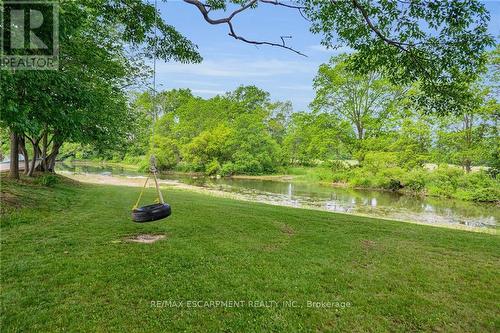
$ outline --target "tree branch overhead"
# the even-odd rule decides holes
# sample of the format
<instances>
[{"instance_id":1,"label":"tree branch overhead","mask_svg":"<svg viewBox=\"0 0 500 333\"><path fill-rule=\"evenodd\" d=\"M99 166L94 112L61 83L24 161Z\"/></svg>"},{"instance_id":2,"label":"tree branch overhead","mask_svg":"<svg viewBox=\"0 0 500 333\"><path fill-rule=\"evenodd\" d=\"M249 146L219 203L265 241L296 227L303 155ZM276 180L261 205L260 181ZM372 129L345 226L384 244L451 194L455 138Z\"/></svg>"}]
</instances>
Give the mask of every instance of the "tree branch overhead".
<instances>
[{"instance_id":1,"label":"tree branch overhead","mask_svg":"<svg viewBox=\"0 0 500 333\"><path fill-rule=\"evenodd\" d=\"M183 0L184 2L195 6L202 15L205 21L213 25L227 24L229 30L228 35L236 39L249 44L258 45L266 45L286 49L302 56L307 57L307 55L296 49L287 45L285 39L293 38L290 36L280 36L281 43L277 43L268 41L262 41L249 39L240 35L236 32L232 22L233 18L240 13L258 4L259 2L279 6L281 6L298 10L302 17L304 17L302 10L304 7L287 4L282 3L276 0L251 0L225 17L217 19L211 18L209 14L211 7L197 0Z\"/></svg>"}]
</instances>

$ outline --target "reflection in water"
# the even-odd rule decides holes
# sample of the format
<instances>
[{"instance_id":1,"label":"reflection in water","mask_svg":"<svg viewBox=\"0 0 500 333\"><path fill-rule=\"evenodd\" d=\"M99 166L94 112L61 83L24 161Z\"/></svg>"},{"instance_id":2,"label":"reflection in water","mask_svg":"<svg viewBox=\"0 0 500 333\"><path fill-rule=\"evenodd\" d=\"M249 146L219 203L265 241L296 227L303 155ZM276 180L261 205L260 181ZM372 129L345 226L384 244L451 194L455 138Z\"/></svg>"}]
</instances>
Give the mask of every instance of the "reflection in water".
<instances>
[{"instance_id":1,"label":"reflection in water","mask_svg":"<svg viewBox=\"0 0 500 333\"><path fill-rule=\"evenodd\" d=\"M378 217L421 222L431 224L459 224L476 227L486 227L495 228L497 222L500 218L500 209L494 205L482 204L453 200L427 197L423 198L390 192L367 190L359 190L333 187L316 184L248 179L215 179L174 175L163 175L159 178L178 181L187 184L227 192L235 193L253 201L297 207L312 207L335 212L361 214ZM120 175L130 177L144 177L143 173L112 166L98 166L79 163L59 163L57 169L79 173L85 173L107 175Z\"/></svg>"}]
</instances>

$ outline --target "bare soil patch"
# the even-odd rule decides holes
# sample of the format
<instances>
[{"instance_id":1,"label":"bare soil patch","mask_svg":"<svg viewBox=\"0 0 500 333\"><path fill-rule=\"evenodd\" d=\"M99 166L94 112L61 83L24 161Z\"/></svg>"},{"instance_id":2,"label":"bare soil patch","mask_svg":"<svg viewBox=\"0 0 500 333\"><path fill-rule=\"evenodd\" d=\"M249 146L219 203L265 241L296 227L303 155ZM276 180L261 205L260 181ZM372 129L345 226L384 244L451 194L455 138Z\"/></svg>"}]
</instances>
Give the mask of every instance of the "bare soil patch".
<instances>
[{"instance_id":1,"label":"bare soil patch","mask_svg":"<svg viewBox=\"0 0 500 333\"><path fill-rule=\"evenodd\" d=\"M364 250L371 250L376 246L376 242L375 241L363 239L361 242L362 246Z\"/></svg>"},{"instance_id":2,"label":"bare soil patch","mask_svg":"<svg viewBox=\"0 0 500 333\"><path fill-rule=\"evenodd\" d=\"M126 238L126 241L131 242L141 243L145 243L149 244L166 238L166 235L162 235L156 234L158 235L148 234L141 234L135 236Z\"/></svg>"},{"instance_id":3,"label":"bare soil patch","mask_svg":"<svg viewBox=\"0 0 500 333\"><path fill-rule=\"evenodd\" d=\"M291 235L290 236L295 234L295 230L290 226L285 224L280 227L281 232L287 235Z\"/></svg>"}]
</instances>

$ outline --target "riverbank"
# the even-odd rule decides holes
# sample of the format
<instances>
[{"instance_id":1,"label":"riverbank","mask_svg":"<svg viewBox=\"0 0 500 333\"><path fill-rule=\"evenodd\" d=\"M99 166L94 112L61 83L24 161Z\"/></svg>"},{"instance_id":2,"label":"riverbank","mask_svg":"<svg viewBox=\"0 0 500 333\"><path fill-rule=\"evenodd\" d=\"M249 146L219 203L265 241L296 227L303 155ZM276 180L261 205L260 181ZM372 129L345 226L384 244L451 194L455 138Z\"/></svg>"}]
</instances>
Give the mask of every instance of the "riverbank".
<instances>
[{"instance_id":1,"label":"riverbank","mask_svg":"<svg viewBox=\"0 0 500 333\"><path fill-rule=\"evenodd\" d=\"M275 176L212 177L196 174L163 173L159 176L162 182L188 187L190 190L243 200L292 207L298 207L401 221L470 229L495 229L500 219L500 210L493 204L482 203L419 195L402 195L398 192L387 190L371 190L354 188L347 186L336 186L311 179L311 174L317 174L310 168L306 170L291 170L303 180L293 179L286 176ZM119 165L84 163L86 162L58 164L57 170L82 181L116 184L126 184L135 180L142 186L142 180L147 174L135 168L127 168ZM304 172L310 173L304 176Z\"/></svg>"},{"instance_id":2,"label":"riverbank","mask_svg":"<svg viewBox=\"0 0 500 333\"><path fill-rule=\"evenodd\" d=\"M134 331L154 330L159 331L259 331L271 328L276 331L418 331L495 332L496 302L500 293L499 240L497 236L300 209L295 209L238 201L169 188L163 192L173 208L173 215L166 220L147 224L135 224L129 221L130 207L137 197L137 189L132 187L84 184L58 177L60 181L52 187L37 185L25 179L18 183L2 180L2 317L2 326L5 331L56 331L64 328L71 331L121 330ZM140 234L165 235L164 239L150 245L127 241ZM238 300L241 307L230 307L219 301ZM205 301L198 308L188 307L186 301ZM154 189L147 189L145 203L154 199Z\"/></svg>"},{"instance_id":3,"label":"riverbank","mask_svg":"<svg viewBox=\"0 0 500 333\"><path fill-rule=\"evenodd\" d=\"M484 170L480 170L467 174L457 167L448 165L439 166L435 165L431 168L414 169L409 171L398 168L361 168L354 166L352 162L344 164L350 168L333 168L324 166L308 167L283 167L277 174L263 175L233 175L228 178L235 179L244 179L301 182L348 188L397 192L405 195L416 196L459 199L465 201L485 202L500 205L500 179L494 179ZM132 170L140 170L140 166L122 163L87 161L76 161L76 163L100 165L111 165ZM196 177L208 177L202 173L170 171L163 174Z\"/></svg>"},{"instance_id":4,"label":"riverbank","mask_svg":"<svg viewBox=\"0 0 500 333\"><path fill-rule=\"evenodd\" d=\"M188 184L182 181L174 179L158 179L159 185L163 188L182 190L186 190L207 195L238 200L263 203L272 205L296 208L304 208L308 209L332 212L332 205L319 204L313 201L302 200L299 205L297 200L290 200L289 196L283 197L279 195L273 196L269 193L260 193L254 190L246 191L230 191L226 187L214 186L203 186ZM334 210L335 213L365 217L379 218L406 223L410 223L436 226L440 227L487 233L496 234L497 230L495 224L486 226L472 220L470 220L466 223L450 223L445 216L442 221L436 216L428 220L421 220L419 214L411 214L410 212L388 215L387 210L383 208L376 210L372 207L368 209L359 209L356 211L348 210L344 211L340 210ZM135 176L115 175L107 173L103 174L98 173L62 172L63 175L79 182L91 184L139 187L144 186L145 176ZM243 178L248 181L258 181L260 180ZM149 187L153 188L153 182L148 182ZM339 208L345 207L340 204Z\"/></svg>"}]
</instances>

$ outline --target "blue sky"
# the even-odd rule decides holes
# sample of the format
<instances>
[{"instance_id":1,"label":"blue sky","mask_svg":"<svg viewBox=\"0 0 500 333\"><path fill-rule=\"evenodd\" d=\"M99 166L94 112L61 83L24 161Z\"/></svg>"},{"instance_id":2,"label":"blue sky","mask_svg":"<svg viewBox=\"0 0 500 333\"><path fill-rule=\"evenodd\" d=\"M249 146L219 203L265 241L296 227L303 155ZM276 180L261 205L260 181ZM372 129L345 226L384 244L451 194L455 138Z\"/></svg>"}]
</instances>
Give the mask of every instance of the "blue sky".
<instances>
[{"instance_id":1,"label":"blue sky","mask_svg":"<svg viewBox=\"0 0 500 333\"><path fill-rule=\"evenodd\" d=\"M195 7L178 0L171 0L165 3L159 0L159 9L163 18L196 44L205 60L200 64L183 64L172 62L157 62L157 80L159 90L178 88L190 88L194 94L206 98L232 90L241 85L255 85L270 92L273 100L291 100L296 111L305 110L313 97L312 81L320 64L327 62L332 55L337 54L343 50L327 50L320 45L320 36L309 33L308 24L295 10L266 5L262 5L257 9L242 13L233 20L237 33L251 39L277 41L281 35L290 35L294 37L287 43L309 56L306 58L286 50L268 46L255 46L240 42L227 35L227 25L213 26L205 22ZM491 15L490 32L496 36L500 36L500 1L485 1L485 3ZM223 13L213 13L216 18Z\"/></svg>"}]
</instances>

